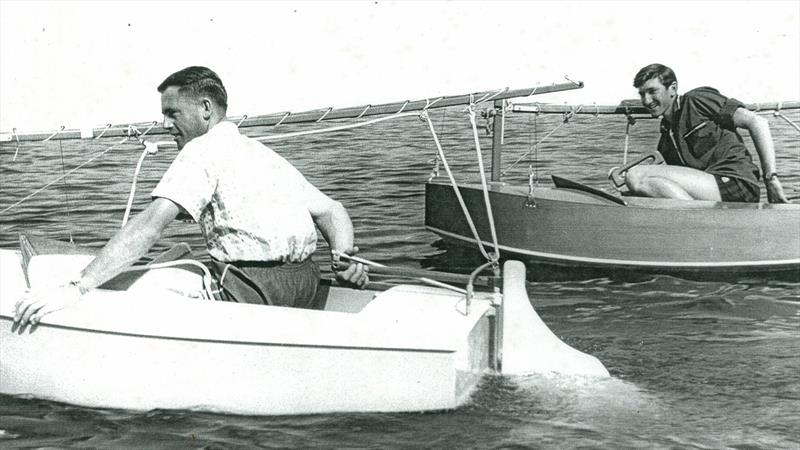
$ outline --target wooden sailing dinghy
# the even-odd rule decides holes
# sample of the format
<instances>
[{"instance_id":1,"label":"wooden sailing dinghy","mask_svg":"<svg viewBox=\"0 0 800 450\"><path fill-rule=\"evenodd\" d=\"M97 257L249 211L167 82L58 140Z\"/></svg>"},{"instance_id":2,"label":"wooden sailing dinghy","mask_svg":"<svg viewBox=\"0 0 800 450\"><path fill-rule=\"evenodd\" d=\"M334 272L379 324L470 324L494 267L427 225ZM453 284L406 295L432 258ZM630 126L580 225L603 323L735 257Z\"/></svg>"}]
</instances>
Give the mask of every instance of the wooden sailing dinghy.
<instances>
[{"instance_id":1,"label":"wooden sailing dinghy","mask_svg":"<svg viewBox=\"0 0 800 450\"><path fill-rule=\"evenodd\" d=\"M553 187L533 187L505 183L500 180L504 103L495 102L492 180L488 187L493 221L500 250L509 257L558 267L688 274L747 274L752 273L800 276L800 204L783 204L692 201L614 195L564 178L553 176ZM478 182L458 184L459 191L474 221L478 238L468 225L452 184L440 176L426 183L425 227L441 236L447 241L474 247L479 242L491 247L493 239L482 187ZM576 111L566 105L514 105L510 110L523 112L568 113ZM583 110L587 114L627 114L647 111L623 105L608 107L590 107ZM752 109L800 108L800 101L781 104L749 105Z\"/></svg>"},{"instance_id":2,"label":"wooden sailing dinghy","mask_svg":"<svg viewBox=\"0 0 800 450\"><path fill-rule=\"evenodd\" d=\"M530 197L527 186L492 183L490 195L500 249L511 257L561 266L609 269L638 269L663 273L709 272L732 273L790 273L800 268L800 204L752 204L612 196L585 186L555 177L555 187L536 188ZM449 241L474 246L477 242L464 220L453 220L462 214L451 184L440 180L434 180L426 184L425 226ZM472 215L482 242L489 247L492 243L481 187L477 184L460 184L459 189Z\"/></svg>"}]
</instances>

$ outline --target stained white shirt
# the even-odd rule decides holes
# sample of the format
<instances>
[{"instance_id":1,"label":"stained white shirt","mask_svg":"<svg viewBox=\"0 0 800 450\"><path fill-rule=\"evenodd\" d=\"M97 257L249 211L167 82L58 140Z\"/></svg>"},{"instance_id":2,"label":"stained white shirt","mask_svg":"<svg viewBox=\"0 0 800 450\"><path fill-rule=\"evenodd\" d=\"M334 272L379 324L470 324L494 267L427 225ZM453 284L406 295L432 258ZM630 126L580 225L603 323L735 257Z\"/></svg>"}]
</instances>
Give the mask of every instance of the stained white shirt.
<instances>
[{"instance_id":1,"label":"stained white shirt","mask_svg":"<svg viewBox=\"0 0 800 450\"><path fill-rule=\"evenodd\" d=\"M151 195L168 199L185 209L199 224L211 256L219 261L283 261L296 262L308 258L316 249L317 236L312 217L307 207L314 189L300 172L282 157L261 143L240 133L236 125L230 122L220 122L205 134L187 143L168 169Z\"/></svg>"}]
</instances>

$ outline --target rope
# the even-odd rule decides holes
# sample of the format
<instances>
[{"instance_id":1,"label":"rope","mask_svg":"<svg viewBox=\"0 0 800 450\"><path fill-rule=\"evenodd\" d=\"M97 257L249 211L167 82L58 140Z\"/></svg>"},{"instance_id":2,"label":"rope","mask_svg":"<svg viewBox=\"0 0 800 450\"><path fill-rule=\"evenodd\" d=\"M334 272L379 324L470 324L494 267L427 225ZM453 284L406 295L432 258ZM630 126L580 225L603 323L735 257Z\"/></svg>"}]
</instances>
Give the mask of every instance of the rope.
<instances>
[{"instance_id":1,"label":"rope","mask_svg":"<svg viewBox=\"0 0 800 450\"><path fill-rule=\"evenodd\" d=\"M125 136L117 143L112 145L103 151L87 160L59 177L16 202L0 211L0 215L1 215L30 199L47 189L54 184L60 181L83 167L101 156L102 156L126 142L131 136ZM154 121L154 124L143 133L141 133L138 137L140 141L153 128L157 122ZM59 132L55 132L49 139L56 135ZM136 128L131 126L128 130Z\"/></svg>"},{"instance_id":2,"label":"rope","mask_svg":"<svg viewBox=\"0 0 800 450\"><path fill-rule=\"evenodd\" d=\"M192 265L199 268L203 271L202 281L206 300L213 300L212 276L209 270L205 265L198 261L189 259L181 259L183 260L166 261L168 262L148 264L141 266L134 266L126 270L126 272L151 270L172 267L182 265Z\"/></svg>"},{"instance_id":3,"label":"rope","mask_svg":"<svg viewBox=\"0 0 800 450\"><path fill-rule=\"evenodd\" d=\"M468 112L473 131L473 136L475 144L480 176L482 184L484 197L490 229L495 250L494 258L490 258L490 261L498 261L500 256L499 247L491 206L482 155L475 116L474 104L472 104Z\"/></svg>"},{"instance_id":4,"label":"rope","mask_svg":"<svg viewBox=\"0 0 800 450\"><path fill-rule=\"evenodd\" d=\"M332 127L321 129L311 130L274 135L260 137L254 138L260 142L278 140L294 137L338 131L365 126L384 121L409 116L419 116L419 113L415 112L407 112L405 113L396 113L390 116L370 120L363 122Z\"/></svg>"},{"instance_id":5,"label":"rope","mask_svg":"<svg viewBox=\"0 0 800 450\"><path fill-rule=\"evenodd\" d=\"M93 138L96 140L101 138L106 132L106 131L112 127L112 124L110 123L109 122L106 126L97 137Z\"/></svg>"},{"instance_id":6,"label":"rope","mask_svg":"<svg viewBox=\"0 0 800 450\"><path fill-rule=\"evenodd\" d=\"M316 120L316 123L318 123L322 121L333 109L333 107L329 107L326 111L320 118Z\"/></svg>"},{"instance_id":7,"label":"rope","mask_svg":"<svg viewBox=\"0 0 800 450\"><path fill-rule=\"evenodd\" d=\"M424 112L438 102L444 99L444 97L440 97L438 98L432 102L429 101L429 99L426 99L426 105L423 109Z\"/></svg>"},{"instance_id":8,"label":"rope","mask_svg":"<svg viewBox=\"0 0 800 450\"><path fill-rule=\"evenodd\" d=\"M71 225L70 214L70 200L68 192L68 183L66 179L66 175L63 176L64 185L64 189L66 212L66 222ZM63 146L61 141L58 141L59 149L62 168L62 175L66 172L63 154ZM72 227L68 227L69 229L69 233L70 243L74 243L72 231Z\"/></svg>"},{"instance_id":9,"label":"rope","mask_svg":"<svg viewBox=\"0 0 800 450\"><path fill-rule=\"evenodd\" d=\"M546 140L560 128L564 125L567 124L572 117L581 110L582 106L581 104L577 109L564 114L564 118L561 124L558 125L541 140L534 145L535 150L540 144ZM530 150L521 156L513 163L500 174L504 175L513 168L523 159L528 156L531 151Z\"/></svg>"},{"instance_id":10,"label":"rope","mask_svg":"<svg viewBox=\"0 0 800 450\"><path fill-rule=\"evenodd\" d=\"M276 127L282 124L291 114L291 112L286 112L282 118L274 125Z\"/></svg>"},{"instance_id":11,"label":"rope","mask_svg":"<svg viewBox=\"0 0 800 450\"><path fill-rule=\"evenodd\" d=\"M405 101L401 107L397 112L398 114L401 113L410 102L409 100L405 100Z\"/></svg>"},{"instance_id":12,"label":"rope","mask_svg":"<svg viewBox=\"0 0 800 450\"><path fill-rule=\"evenodd\" d=\"M532 208L536 208L536 203L534 195L534 191L535 187L538 187L539 178L538 169L538 147L534 146L532 150L534 154L533 161L537 164L533 165L529 158L528 167L528 188L529 186L528 194L525 205ZM535 142L537 138L538 128L538 119L539 113L537 112L533 117L533 127L530 126L530 115L528 119L528 146L531 147L531 141ZM531 140L531 127L533 130L533 140Z\"/></svg>"},{"instance_id":13,"label":"rope","mask_svg":"<svg viewBox=\"0 0 800 450\"><path fill-rule=\"evenodd\" d=\"M157 152L158 148L155 143L148 142L144 144L145 148L140 157L136 166L126 208L122 222L122 227L125 226L129 218L132 207L133 200L134 200L138 176L145 158L149 154L154 154Z\"/></svg>"},{"instance_id":14,"label":"rope","mask_svg":"<svg viewBox=\"0 0 800 450\"><path fill-rule=\"evenodd\" d=\"M3 214L26 201L42 192L65 177L70 175L79 169L93 161L99 157L104 155L113 149L124 143L129 139L126 135L122 140L115 144L81 164L72 169L65 174L59 177L20 200L0 211L0 214Z\"/></svg>"},{"instance_id":15,"label":"rope","mask_svg":"<svg viewBox=\"0 0 800 450\"><path fill-rule=\"evenodd\" d=\"M635 119L629 114L629 109L626 105L626 115L627 121L625 135L623 154L623 159L622 163L623 165L627 164L627 157L629 148L629 144L630 130L631 126L635 124Z\"/></svg>"},{"instance_id":16,"label":"rope","mask_svg":"<svg viewBox=\"0 0 800 450\"><path fill-rule=\"evenodd\" d=\"M502 100L501 117L501 126L502 132L500 138L500 146L504 145L504 138L506 127L505 128L506 118L506 110L507 102L504 98L504 100Z\"/></svg>"},{"instance_id":17,"label":"rope","mask_svg":"<svg viewBox=\"0 0 800 450\"><path fill-rule=\"evenodd\" d=\"M56 131L51 135L47 138L42 141L42 142L46 142L49 141L58 134L65 129L65 126L63 124L60 129Z\"/></svg>"},{"instance_id":18,"label":"rope","mask_svg":"<svg viewBox=\"0 0 800 450\"><path fill-rule=\"evenodd\" d=\"M15 153L13 157L12 162L16 160L19 151L20 145L19 137L16 132L16 128L13 128L12 131L13 136L16 140L16 148Z\"/></svg>"},{"instance_id":19,"label":"rope","mask_svg":"<svg viewBox=\"0 0 800 450\"><path fill-rule=\"evenodd\" d=\"M365 108L356 118L356 120L361 119L364 115L372 106L371 104L367 104Z\"/></svg>"},{"instance_id":20,"label":"rope","mask_svg":"<svg viewBox=\"0 0 800 450\"><path fill-rule=\"evenodd\" d=\"M482 97L476 101L475 100L474 104L478 104L485 101L489 101L493 99L500 94L508 91L510 87L505 87L507 88L500 89L493 93L489 92L487 93Z\"/></svg>"},{"instance_id":21,"label":"rope","mask_svg":"<svg viewBox=\"0 0 800 450\"><path fill-rule=\"evenodd\" d=\"M478 245L480 251L485 258L491 261L492 259L486 251L479 236L468 209L458 188L457 183L448 164L436 132L432 121L426 111L422 111L425 113L421 115L424 119L426 119L433 138L436 145L439 159L441 160L452 186L457 199L470 229Z\"/></svg>"},{"instance_id":22,"label":"rope","mask_svg":"<svg viewBox=\"0 0 800 450\"><path fill-rule=\"evenodd\" d=\"M783 114L780 112L780 108L773 113L774 116L779 117L783 119L796 130L800 133L800 127Z\"/></svg>"}]
</instances>

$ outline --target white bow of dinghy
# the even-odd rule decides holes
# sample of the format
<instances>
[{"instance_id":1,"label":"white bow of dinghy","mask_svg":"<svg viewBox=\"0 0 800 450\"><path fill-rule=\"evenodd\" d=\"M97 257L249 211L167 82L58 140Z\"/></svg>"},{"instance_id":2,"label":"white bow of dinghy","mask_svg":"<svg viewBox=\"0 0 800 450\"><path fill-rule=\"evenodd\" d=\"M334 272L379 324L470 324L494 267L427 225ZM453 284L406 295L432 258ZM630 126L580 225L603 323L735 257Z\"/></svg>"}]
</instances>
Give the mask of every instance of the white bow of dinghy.
<instances>
[{"instance_id":1,"label":"white bow of dinghy","mask_svg":"<svg viewBox=\"0 0 800 450\"><path fill-rule=\"evenodd\" d=\"M559 339L540 318L530 303L525 286L525 265L518 261L509 261L504 264L503 283L503 300L501 320L501 373L507 375L519 375L535 373L609 377L609 372L597 358L574 349Z\"/></svg>"}]
</instances>

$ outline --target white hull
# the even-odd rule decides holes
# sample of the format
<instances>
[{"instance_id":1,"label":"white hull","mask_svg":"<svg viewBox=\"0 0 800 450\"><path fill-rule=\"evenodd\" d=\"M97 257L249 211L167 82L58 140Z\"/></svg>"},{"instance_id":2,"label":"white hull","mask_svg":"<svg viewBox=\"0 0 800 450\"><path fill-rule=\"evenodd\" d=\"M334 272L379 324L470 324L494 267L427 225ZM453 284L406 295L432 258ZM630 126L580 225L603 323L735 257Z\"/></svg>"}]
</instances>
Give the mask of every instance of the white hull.
<instances>
[{"instance_id":1,"label":"white hull","mask_svg":"<svg viewBox=\"0 0 800 450\"><path fill-rule=\"evenodd\" d=\"M37 327L21 329L12 325L14 303L26 288L19 251L0 250L0 394L31 396L85 406L136 410L165 409L197 409L239 414L272 415L360 411L417 411L455 408L467 401L485 373L493 372L501 344L514 374L533 370L608 375L598 360L563 345L548 345L547 339L558 341L531 309L524 286L524 269L520 263L514 278L515 298L503 298L504 305L517 304L514 315L538 319L515 325L520 332L508 329L498 334L499 296L478 292L467 315L464 295L439 288L403 285L381 292L361 291L332 287L325 311L218 302L187 298L163 288L167 285L189 290L200 285L199 277L181 269L151 270L126 291L94 290L75 306L45 316ZM71 272L63 269L73 256L59 255L50 274ZM538 356L533 344L552 353ZM83 265L87 259L75 256L76 265ZM563 364L576 359L589 365ZM514 347L530 353L515 355Z\"/></svg>"},{"instance_id":2,"label":"white hull","mask_svg":"<svg viewBox=\"0 0 800 450\"><path fill-rule=\"evenodd\" d=\"M0 393L22 394L87 406L147 410L156 408L212 410L245 414L298 414L343 411L406 411L455 408L464 402L489 367L490 307L488 299L478 299L468 317L457 311L464 300L458 294L427 287L399 286L377 295L358 313L337 312L248 305L189 299L164 291L160 297L96 290L77 306L48 315L34 330L12 328L13 305L25 287L18 253L0 249L0 343ZM334 294L347 295L349 290L343 288Z\"/></svg>"}]
</instances>

